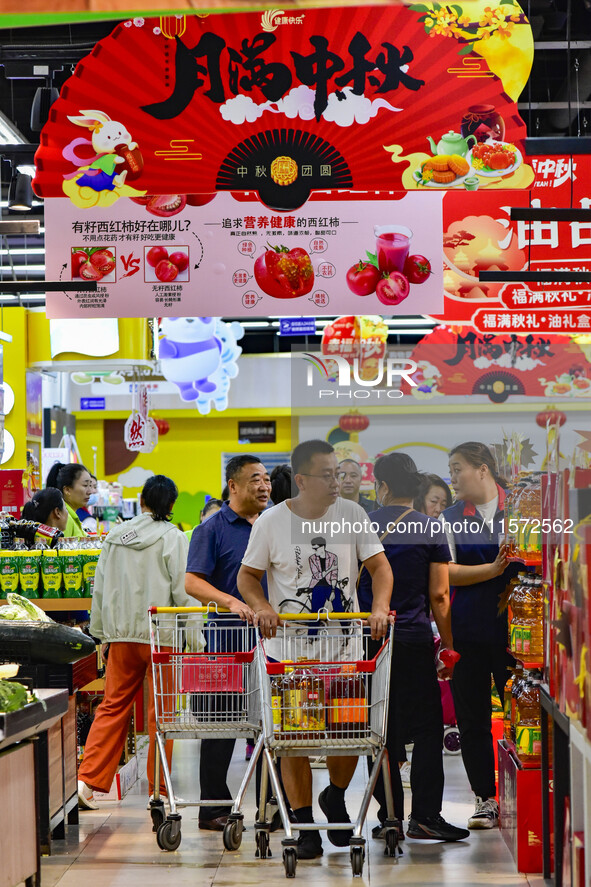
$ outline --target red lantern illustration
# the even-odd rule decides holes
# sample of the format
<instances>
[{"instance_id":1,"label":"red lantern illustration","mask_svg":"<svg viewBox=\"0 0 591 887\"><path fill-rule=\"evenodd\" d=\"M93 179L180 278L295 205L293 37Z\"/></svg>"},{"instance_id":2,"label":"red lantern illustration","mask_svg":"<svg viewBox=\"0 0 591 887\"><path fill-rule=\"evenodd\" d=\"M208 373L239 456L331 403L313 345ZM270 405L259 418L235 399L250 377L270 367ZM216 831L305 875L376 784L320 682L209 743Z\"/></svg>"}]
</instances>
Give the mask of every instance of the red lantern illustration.
<instances>
[{"instance_id":1,"label":"red lantern illustration","mask_svg":"<svg viewBox=\"0 0 591 887\"><path fill-rule=\"evenodd\" d=\"M368 417L359 413L357 410L350 410L348 413L340 417L338 423L341 430L349 434L351 441L358 442L358 436L360 432L365 430L370 426L370 421Z\"/></svg>"},{"instance_id":2,"label":"red lantern illustration","mask_svg":"<svg viewBox=\"0 0 591 887\"><path fill-rule=\"evenodd\" d=\"M542 412L536 415L536 422L540 427L545 428L549 426L560 426L564 425L567 419L566 414L552 407L548 407Z\"/></svg>"}]
</instances>

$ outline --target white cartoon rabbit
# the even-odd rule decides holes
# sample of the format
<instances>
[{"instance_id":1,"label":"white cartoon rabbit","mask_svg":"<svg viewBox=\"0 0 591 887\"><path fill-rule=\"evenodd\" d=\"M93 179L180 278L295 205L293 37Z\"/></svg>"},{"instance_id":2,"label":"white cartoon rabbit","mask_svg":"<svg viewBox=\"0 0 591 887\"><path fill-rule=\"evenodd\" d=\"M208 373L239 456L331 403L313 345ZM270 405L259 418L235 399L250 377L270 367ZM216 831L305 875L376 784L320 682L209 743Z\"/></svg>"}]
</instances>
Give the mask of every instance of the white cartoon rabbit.
<instances>
[{"instance_id":1,"label":"white cartoon rabbit","mask_svg":"<svg viewBox=\"0 0 591 887\"><path fill-rule=\"evenodd\" d=\"M123 124L113 120L104 112L97 110L81 110L80 115L67 117L70 121L78 126L85 127L92 131L91 141L92 147L96 153L95 157L83 160L74 152L77 145L90 144L87 139L76 139L68 145L64 152L64 156L76 165L83 168L81 177L76 180L79 187L85 186L97 191L112 190L123 185L127 174L127 169L116 174L117 165L125 163L125 159L116 153L117 146L126 145L131 152L138 147ZM74 176L80 175L77 171Z\"/></svg>"}]
</instances>

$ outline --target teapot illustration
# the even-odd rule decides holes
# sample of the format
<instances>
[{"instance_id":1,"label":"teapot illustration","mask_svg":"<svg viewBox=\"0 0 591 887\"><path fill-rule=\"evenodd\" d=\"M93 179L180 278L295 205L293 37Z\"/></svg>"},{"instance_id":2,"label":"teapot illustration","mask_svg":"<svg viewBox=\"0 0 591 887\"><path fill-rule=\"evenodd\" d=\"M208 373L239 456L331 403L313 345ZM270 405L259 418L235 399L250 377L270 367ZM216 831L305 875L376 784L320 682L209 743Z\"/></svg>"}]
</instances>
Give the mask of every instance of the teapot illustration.
<instances>
[{"instance_id":1,"label":"teapot illustration","mask_svg":"<svg viewBox=\"0 0 591 887\"><path fill-rule=\"evenodd\" d=\"M474 135L469 135L465 140L462 135L451 130L442 136L437 146L432 137L426 137L429 143L433 154L446 155L457 154L464 158L470 147L469 141L472 140L474 145L478 142Z\"/></svg>"}]
</instances>

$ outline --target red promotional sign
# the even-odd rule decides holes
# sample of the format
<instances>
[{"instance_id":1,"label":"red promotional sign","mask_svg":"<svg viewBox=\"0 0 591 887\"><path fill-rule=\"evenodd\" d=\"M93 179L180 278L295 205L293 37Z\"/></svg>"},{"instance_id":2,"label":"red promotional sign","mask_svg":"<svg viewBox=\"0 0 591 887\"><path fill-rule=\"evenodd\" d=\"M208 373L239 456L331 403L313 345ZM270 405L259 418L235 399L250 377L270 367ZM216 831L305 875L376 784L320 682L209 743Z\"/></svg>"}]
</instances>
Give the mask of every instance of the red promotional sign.
<instances>
[{"instance_id":1,"label":"red promotional sign","mask_svg":"<svg viewBox=\"0 0 591 887\"><path fill-rule=\"evenodd\" d=\"M418 385L413 388L407 387L407 392L418 399L430 399L440 395L460 396L468 394L488 396L492 402L501 403L516 395L578 398L591 396L591 367L583 350L577 344L562 336L542 333L538 330L523 328L524 337L515 335L513 325L522 319L508 316L505 323L500 322L495 329L487 329L483 333L466 326L458 332L446 326L437 327L416 346L411 356L418 366L417 373L412 376ZM523 314L526 327L528 314Z\"/></svg>"},{"instance_id":2,"label":"red promotional sign","mask_svg":"<svg viewBox=\"0 0 591 887\"><path fill-rule=\"evenodd\" d=\"M482 331L494 329L485 325L484 317L494 312L506 322L509 316L517 321L516 332L527 330L570 332L586 329L555 316L559 310L591 309L591 290L588 284L553 283L551 271L591 271L591 222L510 221L510 207L571 207L589 209L591 205L591 169L584 156L574 155L531 159L536 178L531 192L493 192L480 189L475 195L455 191L446 194L443 201L445 310L442 316L446 322L470 322L477 308L474 322ZM477 275L483 270L509 270L518 272L525 269L550 272L546 283L480 283ZM519 309L531 316L522 323L520 314L512 314L504 309ZM496 320L493 328L500 329Z\"/></svg>"},{"instance_id":3,"label":"red promotional sign","mask_svg":"<svg viewBox=\"0 0 591 887\"><path fill-rule=\"evenodd\" d=\"M278 10L220 15L137 18L121 23L80 62L51 109L36 157L35 192L43 198L68 196L79 208L109 207L122 195L150 202L153 195L167 195L153 207L165 218L189 194L195 198L218 191L255 191L270 208L290 210L302 205L313 191L471 189L479 187L529 188L534 173L523 157L524 128L515 100L528 77L533 55L532 31L522 10L514 3L493 9L479 1L445 7L435 4L302 10L290 16Z\"/></svg>"},{"instance_id":4,"label":"red promotional sign","mask_svg":"<svg viewBox=\"0 0 591 887\"><path fill-rule=\"evenodd\" d=\"M579 310L573 311L532 310L528 309L517 311L478 309L473 316L473 325L477 330L487 333L505 332L510 331L517 334L541 333L584 334L588 335L591 331L591 305L587 312Z\"/></svg>"}]
</instances>

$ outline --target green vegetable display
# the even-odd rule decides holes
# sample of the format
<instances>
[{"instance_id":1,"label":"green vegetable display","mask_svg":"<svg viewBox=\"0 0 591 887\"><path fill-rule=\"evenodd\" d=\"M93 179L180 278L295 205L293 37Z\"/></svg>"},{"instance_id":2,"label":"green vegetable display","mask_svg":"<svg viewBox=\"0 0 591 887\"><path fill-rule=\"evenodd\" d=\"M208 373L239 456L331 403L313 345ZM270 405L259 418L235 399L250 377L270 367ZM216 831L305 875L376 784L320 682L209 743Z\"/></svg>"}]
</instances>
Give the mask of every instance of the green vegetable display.
<instances>
[{"instance_id":1,"label":"green vegetable display","mask_svg":"<svg viewBox=\"0 0 591 887\"><path fill-rule=\"evenodd\" d=\"M13 712L21 709L31 702L37 701L36 696L28 691L23 685L17 682L5 680L0 680L0 712Z\"/></svg>"},{"instance_id":2,"label":"green vegetable display","mask_svg":"<svg viewBox=\"0 0 591 887\"><path fill-rule=\"evenodd\" d=\"M30 600L16 593L7 593L8 605L0 607L0 619L16 621L52 622L51 618L41 609Z\"/></svg>"}]
</instances>

